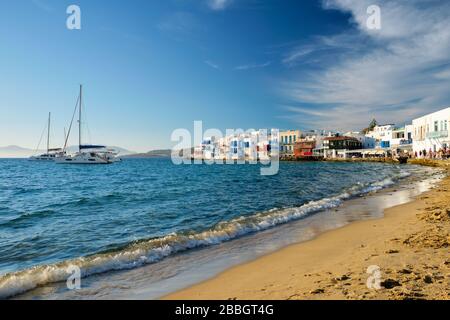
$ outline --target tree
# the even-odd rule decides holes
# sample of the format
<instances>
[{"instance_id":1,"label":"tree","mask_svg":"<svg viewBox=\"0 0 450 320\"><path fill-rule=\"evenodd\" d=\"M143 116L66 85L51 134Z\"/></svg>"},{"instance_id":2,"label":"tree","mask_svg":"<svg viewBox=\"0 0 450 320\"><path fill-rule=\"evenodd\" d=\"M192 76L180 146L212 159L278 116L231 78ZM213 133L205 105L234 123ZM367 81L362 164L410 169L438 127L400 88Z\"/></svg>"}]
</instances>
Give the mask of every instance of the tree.
<instances>
[{"instance_id":1,"label":"tree","mask_svg":"<svg viewBox=\"0 0 450 320\"><path fill-rule=\"evenodd\" d=\"M370 123L368 128L363 129L363 133L366 134L371 131L373 131L373 130L378 124L376 120L374 118Z\"/></svg>"}]
</instances>

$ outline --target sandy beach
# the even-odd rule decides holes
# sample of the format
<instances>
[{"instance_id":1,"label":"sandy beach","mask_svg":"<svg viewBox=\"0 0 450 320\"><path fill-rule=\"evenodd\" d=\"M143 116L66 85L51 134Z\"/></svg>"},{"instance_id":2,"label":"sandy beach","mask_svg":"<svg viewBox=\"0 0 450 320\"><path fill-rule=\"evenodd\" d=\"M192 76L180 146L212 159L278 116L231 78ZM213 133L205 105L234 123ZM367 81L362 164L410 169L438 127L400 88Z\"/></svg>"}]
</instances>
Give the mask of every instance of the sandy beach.
<instances>
[{"instance_id":1,"label":"sandy beach","mask_svg":"<svg viewBox=\"0 0 450 320\"><path fill-rule=\"evenodd\" d=\"M446 177L432 190L419 196L412 202L386 210L383 219L355 222L342 228L325 233L310 241L293 245L245 264L234 267L207 281L164 297L164 299L231 299L235 300L256 299L294 300L357 299L450 299L450 178ZM447 163L434 161L425 164L434 166L447 167ZM380 273L373 272L378 268ZM379 283L381 288L376 288Z\"/></svg>"}]
</instances>

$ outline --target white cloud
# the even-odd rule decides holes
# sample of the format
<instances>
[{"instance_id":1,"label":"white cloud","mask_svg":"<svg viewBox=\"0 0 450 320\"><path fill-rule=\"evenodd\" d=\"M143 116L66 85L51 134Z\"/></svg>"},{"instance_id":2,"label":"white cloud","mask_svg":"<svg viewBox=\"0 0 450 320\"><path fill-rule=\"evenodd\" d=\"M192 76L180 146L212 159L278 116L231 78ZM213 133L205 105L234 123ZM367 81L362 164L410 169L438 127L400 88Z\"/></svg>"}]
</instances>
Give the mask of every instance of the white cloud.
<instances>
[{"instance_id":1,"label":"white cloud","mask_svg":"<svg viewBox=\"0 0 450 320\"><path fill-rule=\"evenodd\" d=\"M204 61L205 64L214 69L220 70L220 66L213 62L209 60Z\"/></svg>"},{"instance_id":2,"label":"white cloud","mask_svg":"<svg viewBox=\"0 0 450 320\"><path fill-rule=\"evenodd\" d=\"M288 65L313 58L320 59L319 70L310 73L298 75L283 83L282 91L293 103L302 105L293 116L302 122L307 114L298 115L309 105L329 112L311 117L313 125L322 128L358 129L363 127L373 116L382 122L403 122L412 118L450 105L450 78L449 73L450 53L450 3L446 1L424 0L397 1L380 0L377 4L381 7L382 21L382 30L374 31L366 29L367 7L374 2L370 0L329 0L324 2L324 8L340 10L351 13L355 29L347 34L318 38L313 45L296 47L283 58L283 62Z\"/></svg>"},{"instance_id":3,"label":"white cloud","mask_svg":"<svg viewBox=\"0 0 450 320\"><path fill-rule=\"evenodd\" d=\"M269 61L261 64L252 64L242 65L235 67L235 70L239 70L242 71L252 69L263 68L267 67L271 65L271 62Z\"/></svg>"},{"instance_id":4,"label":"white cloud","mask_svg":"<svg viewBox=\"0 0 450 320\"><path fill-rule=\"evenodd\" d=\"M208 6L213 10L218 11L223 10L227 7L228 7L231 2L231 0L208 0Z\"/></svg>"}]
</instances>

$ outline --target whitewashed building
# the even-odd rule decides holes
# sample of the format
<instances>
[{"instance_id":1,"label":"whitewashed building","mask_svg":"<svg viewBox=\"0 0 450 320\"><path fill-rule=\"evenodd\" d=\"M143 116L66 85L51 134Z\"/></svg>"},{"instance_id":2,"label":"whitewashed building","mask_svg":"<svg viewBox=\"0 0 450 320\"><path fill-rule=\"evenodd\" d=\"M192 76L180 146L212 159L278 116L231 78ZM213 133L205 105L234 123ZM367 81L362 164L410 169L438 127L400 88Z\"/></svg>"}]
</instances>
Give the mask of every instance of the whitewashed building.
<instances>
[{"instance_id":1,"label":"whitewashed building","mask_svg":"<svg viewBox=\"0 0 450 320\"><path fill-rule=\"evenodd\" d=\"M424 150L428 153L431 151L436 152L442 149L446 149L450 147L450 136L449 132L450 112L450 107L449 107L413 120L412 126L413 142L413 151L418 153Z\"/></svg>"},{"instance_id":2,"label":"whitewashed building","mask_svg":"<svg viewBox=\"0 0 450 320\"><path fill-rule=\"evenodd\" d=\"M367 137L375 139L376 143L376 147L381 148L389 148L390 146L390 140L391 142L393 136L393 132L395 129L395 125L393 124L387 124L383 125L379 125L375 126L373 130L367 133L366 136Z\"/></svg>"},{"instance_id":3,"label":"whitewashed building","mask_svg":"<svg viewBox=\"0 0 450 320\"><path fill-rule=\"evenodd\" d=\"M344 134L345 136L352 137L357 139L361 142L363 150L364 149L374 149L376 145L376 139L372 137L362 134L364 133L358 132L348 132Z\"/></svg>"},{"instance_id":4,"label":"whitewashed building","mask_svg":"<svg viewBox=\"0 0 450 320\"><path fill-rule=\"evenodd\" d=\"M411 125L406 125L406 126L392 130L392 136L390 141L389 142L389 147L392 149L398 150L399 149L405 151L403 152L408 152L412 151L413 126Z\"/></svg>"}]
</instances>

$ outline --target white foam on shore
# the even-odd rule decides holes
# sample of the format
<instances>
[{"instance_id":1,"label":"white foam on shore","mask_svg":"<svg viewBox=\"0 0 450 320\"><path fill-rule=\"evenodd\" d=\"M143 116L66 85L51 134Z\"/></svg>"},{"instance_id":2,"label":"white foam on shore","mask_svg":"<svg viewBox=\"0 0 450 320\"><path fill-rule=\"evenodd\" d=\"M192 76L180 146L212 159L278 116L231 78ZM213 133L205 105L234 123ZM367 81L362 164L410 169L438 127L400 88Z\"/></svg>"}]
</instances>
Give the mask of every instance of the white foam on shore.
<instances>
[{"instance_id":1,"label":"white foam on shore","mask_svg":"<svg viewBox=\"0 0 450 320\"><path fill-rule=\"evenodd\" d=\"M38 266L25 270L7 274L0 277L0 298L8 298L47 284L66 281L69 275L65 270L70 266L78 266L81 270L81 276L85 277L110 271L130 269L156 262L175 253L197 248L218 244L247 234L265 230L284 223L301 218L314 213L339 206L344 201L353 197L377 191L392 185L399 179L409 176L409 172L401 172L399 175L366 185L357 184L338 195L307 203L299 207L275 209L245 217L241 217L228 221L221 222L211 229L199 233L171 234L161 238L140 241L129 245L117 251L102 253L87 257L82 257L50 265Z\"/></svg>"}]
</instances>

